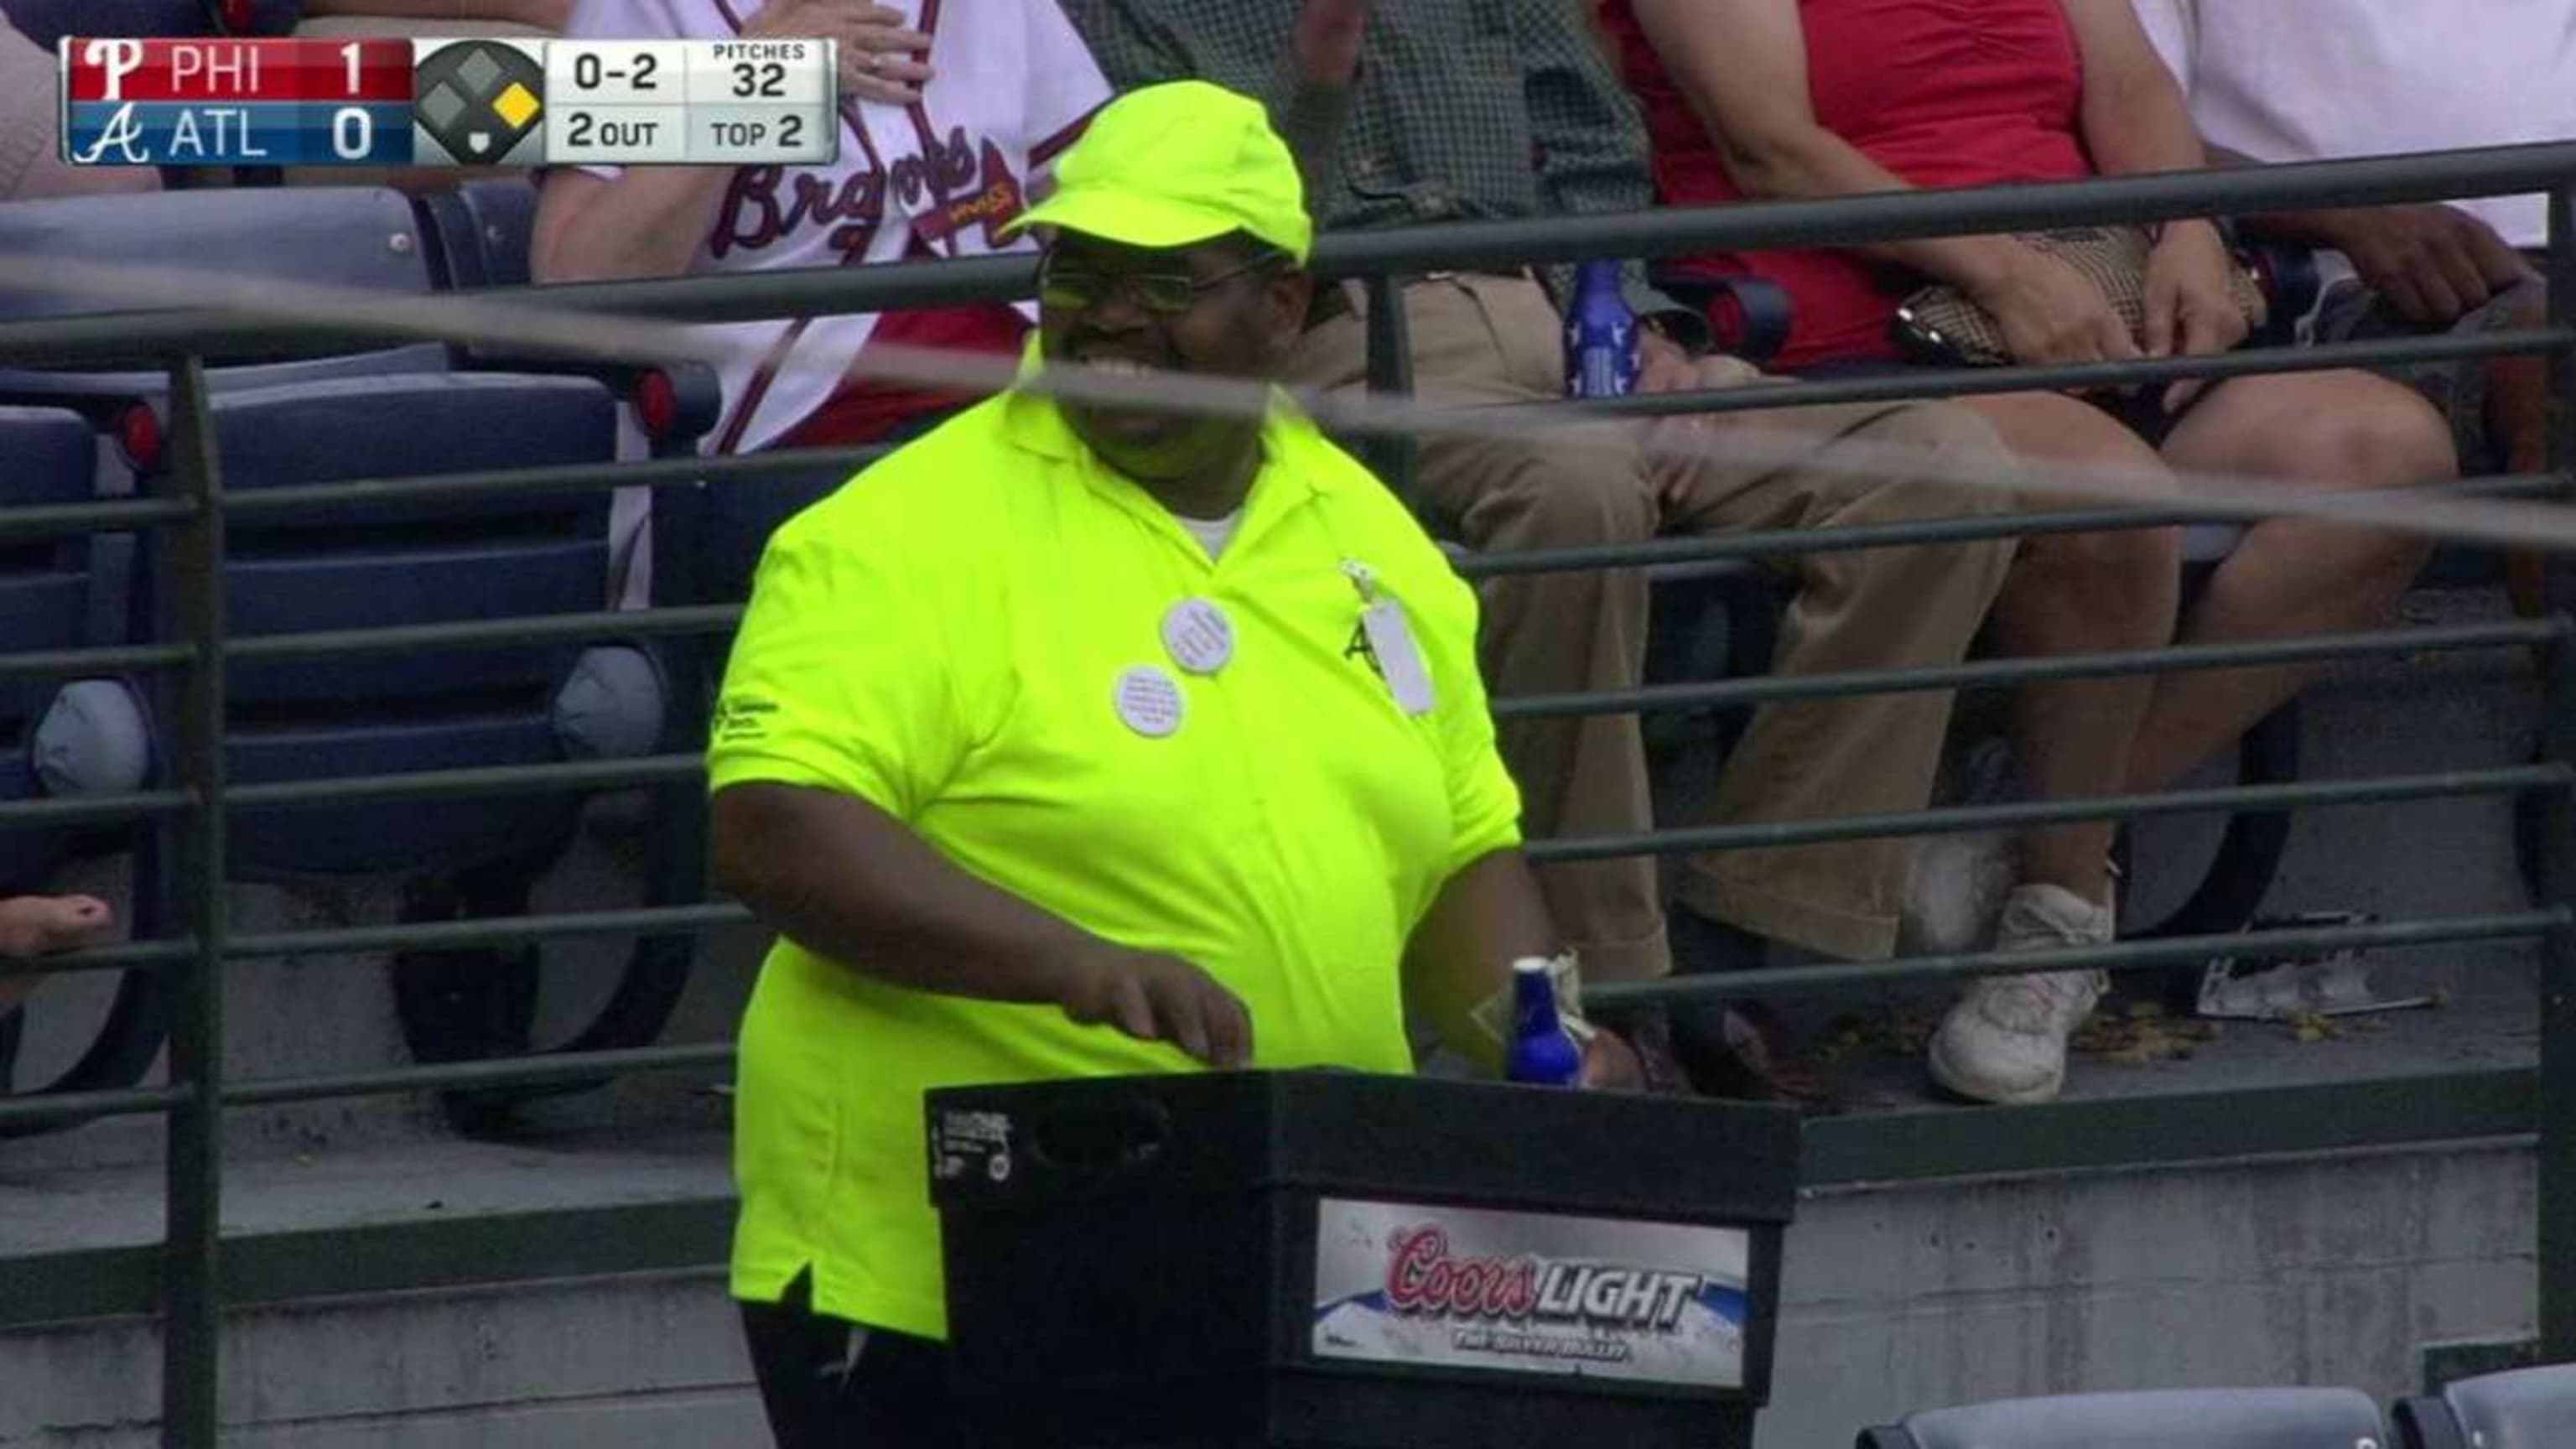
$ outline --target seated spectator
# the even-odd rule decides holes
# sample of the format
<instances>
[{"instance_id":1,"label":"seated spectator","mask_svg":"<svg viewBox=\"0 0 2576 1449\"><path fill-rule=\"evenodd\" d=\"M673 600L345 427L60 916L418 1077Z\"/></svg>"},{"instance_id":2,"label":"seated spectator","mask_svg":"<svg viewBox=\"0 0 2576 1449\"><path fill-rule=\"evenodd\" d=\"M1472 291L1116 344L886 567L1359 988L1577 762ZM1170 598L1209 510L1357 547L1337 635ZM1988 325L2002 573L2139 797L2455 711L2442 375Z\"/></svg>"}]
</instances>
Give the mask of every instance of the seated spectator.
<instances>
[{"instance_id":1,"label":"seated spectator","mask_svg":"<svg viewBox=\"0 0 2576 1449\"><path fill-rule=\"evenodd\" d=\"M1671 205L2054 180L2199 166L2204 162L2177 93L2124 0L1982 0L1972 8L1940 0L1600 0L1602 17L1648 114L1660 198ZM2215 226L2196 221L2164 226L2145 267L2146 322L2137 336L2081 272L2020 238L1996 236L1697 258L1690 265L1710 275L1760 274L1786 288L1796 310L1783 364L1810 375L1906 367L1893 330L1901 300L1929 280L1951 283L2000 322L2014 360L2035 364L2220 352L2240 343L2249 325L2229 296L2230 257ZM2023 394L1965 399L2024 460L2304 479L2329 487L2396 485L2448 477L2455 465L2439 418L2414 395L2375 376L2340 372L2180 385L2141 397ZM2217 573L2182 631L2196 645L2366 628L2385 621L2427 556L2423 541L2293 519L2257 525ZM1946 1018L1929 1050L1934 1079L1972 1099L2025 1100L2036 1034L2063 1040L2107 984L2098 972L1980 980ZM2178 675L2154 682L2145 720L2112 783L2134 792L2163 789L2295 693L2316 670L2284 668ZM1993 927L1997 950L2062 945L2073 914L2046 884L2029 880L2026 847L2022 875ZM2023 734L2023 768L2037 776L2068 740ZM2107 907L2082 934L2109 935ZM1978 910L1960 934L1985 929Z\"/></svg>"},{"instance_id":2,"label":"seated spectator","mask_svg":"<svg viewBox=\"0 0 2576 1449\"><path fill-rule=\"evenodd\" d=\"M1122 89L1189 74L1269 97L1309 148L1318 220L1329 228L1646 210L1654 201L1643 135L1580 11L1562 0L1516 0L1490 7L1404 5L1370 15L1364 0L1311 0L1299 14L1269 0L1069 0L1068 9ZM1965 408L1920 404L1805 408L1674 420L1669 429L1743 443L1742 461L1710 448L1684 462L1656 455L1630 429L1419 440L1419 504L1480 551L1633 543L1664 533L1886 523L2007 509L2006 494L1944 486L1947 475L2010 471L1989 426ZM1958 663L1993 608L2017 647L2034 654L2151 647L2169 631L2177 567L2170 533L2155 531L1823 553L1801 559L1775 667L1791 674ZM1903 840L1736 851L1684 862L1669 939L1655 862L1646 857L1545 867L1541 880L1560 931L1581 948L1587 979L1625 981L1759 964L1771 940L1846 959L1891 952L1911 853ZM1729 759L1713 808L1729 824L1914 810L1926 803L1951 707L1943 692L1764 706ZM1417 390L1445 402L1532 402L1563 395L1560 312L1545 280L1511 268L1416 280L1406 293ZM1649 594L1640 570L1514 575L1489 587L1484 669L1504 696L1633 688L1642 672ZM1501 732L1532 836L1622 834L1651 824L1646 766L1634 715L1514 721ZM2022 709L2052 743L2050 788L2104 794L2116 784L2144 696L2138 683L2095 679L2026 690ZM2108 939L2106 837L2079 826L2036 838L2029 869L2059 887L2033 939ZM1289 370L1309 385L1356 389L1366 380L1364 294L1349 286L1324 290ZM1706 1090L1744 1089L1775 1054L1752 1033L1687 1012L1673 1021L1680 1065ZM1732 358L1689 360L1671 336L1645 339L1647 391L1744 382L1756 374ZM2017 1101L2053 1095L2064 1064L2064 1032L2039 1025L2015 1038ZM1631 270L1634 304L1680 337L1700 329ZM1318 93L1349 86L1363 22L1370 54L1353 91L1336 102ZM1347 110L1338 146L1309 122ZM1888 449L1921 458L1919 470L1886 467Z\"/></svg>"},{"instance_id":3,"label":"seated spectator","mask_svg":"<svg viewBox=\"0 0 2576 1449\"><path fill-rule=\"evenodd\" d=\"M88 896L50 896L32 895L0 899L0 958L23 959L93 946L102 942L113 925L113 913L105 903ZM43 978L36 976L0 976L0 1018L4 1018L34 991Z\"/></svg>"},{"instance_id":4,"label":"seated spectator","mask_svg":"<svg viewBox=\"0 0 2576 1449\"><path fill-rule=\"evenodd\" d=\"M859 0L579 0L565 31L578 39L838 38L844 69L840 158L828 167L555 168L545 176L532 242L532 273L539 282L588 281L971 256L1026 248L999 233L1046 186L1054 158L1109 93L1096 65L1051 0L956 0L923 8L936 17L936 34L903 29L903 14ZM994 303L885 315L829 315L717 327L731 356L720 368L725 407L709 443L715 452L884 442L919 432L969 399L845 374L871 340L1010 356L1020 352L1029 324L1021 309Z\"/></svg>"},{"instance_id":5,"label":"seated spectator","mask_svg":"<svg viewBox=\"0 0 2576 1449\"><path fill-rule=\"evenodd\" d=\"M371 35L440 36L545 36L561 33L569 22L575 0L302 0L303 20L294 31L299 37L316 38Z\"/></svg>"},{"instance_id":6,"label":"seated spectator","mask_svg":"<svg viewBox=\"0 0 2576 1449\"><path fill-rule=\"evenodd\" d=\"M159 173L151 167L75 167L61 159L61 109L58 62L50 50L13 27L6 15L0 15L0 201L66 196L144 192L160 189Z\"/></svg>"},{"instance_id":7,"label":"seated spectator","mask_svg":"<svg viewBox=\"0 0 2576 1449\"><path fill-rule=\"evenodd\" d=\"M2181 84L2202 139L2218 163L2274 163L2576 139L2576 0L2531 0L2480 8L2472 24L2452 9L2396 0L2133 0L2147 33ZM2318 342L2361 341L2411 333L2480 332L2542 325L2546 297L2533 265L2547 241L2545 201L2536 196L2418 205L2329 209L2243 218L2247 235L2338 252L2356 275L2329 288L2315 323ZM2545 467L2546 360L2520 357L2423 363L2397 373L2449 415L2463 471L2537 473ZM2537 559L2517 558L2513 565L2520 599L2537 609Z\"/></svg>"}]
</instances>

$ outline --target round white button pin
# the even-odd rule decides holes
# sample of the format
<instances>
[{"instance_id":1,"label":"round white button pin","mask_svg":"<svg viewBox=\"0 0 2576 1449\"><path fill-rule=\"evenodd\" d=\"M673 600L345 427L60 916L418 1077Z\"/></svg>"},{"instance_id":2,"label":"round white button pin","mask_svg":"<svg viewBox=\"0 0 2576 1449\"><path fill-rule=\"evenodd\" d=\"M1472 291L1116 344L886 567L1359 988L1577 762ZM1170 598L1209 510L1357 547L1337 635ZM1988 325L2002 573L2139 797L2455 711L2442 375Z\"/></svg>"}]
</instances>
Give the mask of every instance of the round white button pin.
<instances>
[{"instance_id":1,"label":"round white button pin","mask_svg":"<svg viewBox=\"0 0 2576 1449\"><path fill-rule=\"evenodd\" d=\"M1194 597L1182 600L1169 610L1161 622L1161 636L1172 658L1187 672L1203 676L1215 674L1229 662L1234 651L1234 637L1230 620L1221 607L1208 600Z\"/></svg>"},{"instance_id":2,"label":"round white button pin","mask_svg":"<svg viewBox=\"0 0 2576 1449\"><path fill-rule=\"evenodd\" d=\"M1176 733L1182 722L1184 699L1177 681L1167 672L1154 666L1134 666L1121 673L1115 695L1115 708L1122 723L1146 738L1164 738Z\"/></svg>"}]
</instances>

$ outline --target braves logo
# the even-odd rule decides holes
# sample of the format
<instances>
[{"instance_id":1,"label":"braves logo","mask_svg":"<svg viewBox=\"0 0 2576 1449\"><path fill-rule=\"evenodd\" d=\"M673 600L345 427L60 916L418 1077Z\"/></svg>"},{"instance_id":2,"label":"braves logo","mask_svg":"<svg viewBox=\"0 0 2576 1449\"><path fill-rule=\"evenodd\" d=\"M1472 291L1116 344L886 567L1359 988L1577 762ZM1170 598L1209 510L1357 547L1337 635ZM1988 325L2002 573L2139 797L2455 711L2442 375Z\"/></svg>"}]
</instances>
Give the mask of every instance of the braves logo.
<instances>
[{"instance_id":1,"label":"braves logo","mask_svg":"<svg viewBox=\"0 0 2576 1449\"><path fill-rule=\"evenodd\" d=\"M829 228L826 243L847 265L861 262L885 220L889 194L913 219L913 228L924 243L936 243L968 227L980 225L986 249L999 246L999 228L1026 208L1023 186L1000 147L987 138L978 145L962 127L954 127L946 139L923 154L901 157L887 170L852 170L835 181L823 172L768 166L739 168L721 205L709 244L711 256L721 260L737 250L760 252L811 228ZM938 204L924 210L925 195Z\"/></svg>"}]
</instances>

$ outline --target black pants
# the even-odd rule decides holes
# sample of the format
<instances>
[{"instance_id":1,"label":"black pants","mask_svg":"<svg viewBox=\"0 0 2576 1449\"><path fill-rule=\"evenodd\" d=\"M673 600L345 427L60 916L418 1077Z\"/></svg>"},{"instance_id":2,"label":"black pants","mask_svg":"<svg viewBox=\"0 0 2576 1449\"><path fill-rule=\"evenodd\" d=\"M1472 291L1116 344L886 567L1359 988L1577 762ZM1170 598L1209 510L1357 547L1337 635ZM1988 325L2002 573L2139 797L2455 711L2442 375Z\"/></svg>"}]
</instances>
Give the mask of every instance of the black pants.
<instances>
[{"instance_id":1,"label":"black pants","mask_svg":"<svg viewBox=\"0 0 2576 1449\"><path fill-rule=\"evenodd\" d=\"M799 1275L779 1304L741 1304L747 1345L768 1419L780 1449L963 1449L968 1440L956 1421L947 1348L938 1342L821 1315L812 1310L810 1275Z\"/></svg>"}]
</instances>

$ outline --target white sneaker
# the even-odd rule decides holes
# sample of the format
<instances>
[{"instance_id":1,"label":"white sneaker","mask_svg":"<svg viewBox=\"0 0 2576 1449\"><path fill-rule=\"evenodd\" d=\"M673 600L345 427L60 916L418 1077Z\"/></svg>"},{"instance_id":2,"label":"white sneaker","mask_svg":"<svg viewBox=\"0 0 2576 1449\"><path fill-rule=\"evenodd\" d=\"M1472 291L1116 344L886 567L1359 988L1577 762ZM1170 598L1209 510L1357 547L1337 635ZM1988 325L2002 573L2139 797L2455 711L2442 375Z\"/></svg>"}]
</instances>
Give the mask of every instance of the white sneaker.
<instances>
[{"instance_id":1,"label":"white sneaker","mask_svg":"<svg viewBox=\"0 0 2576 1449\"><path fill-rule=\"evenodd\" d=\"M1928 1064L1933 1080L1954 1093L1983 1102L2019 1105L2053 1102L2063 1087L2069 1036L2091 1013L2108 982L2098 969L1978 979L1946 1016L1928 1047ZM2017 887L2006 901L1998 923L1995 946L2000 951L2104 944L2113 939L2115 923L2111 906L2097 906L2060 887L2042 884Z\"/></svg>"}]
</instances>

